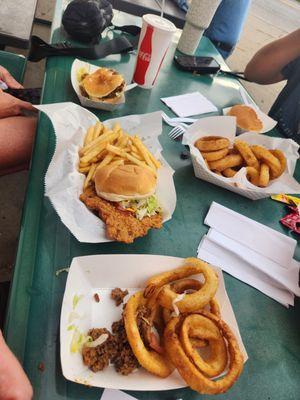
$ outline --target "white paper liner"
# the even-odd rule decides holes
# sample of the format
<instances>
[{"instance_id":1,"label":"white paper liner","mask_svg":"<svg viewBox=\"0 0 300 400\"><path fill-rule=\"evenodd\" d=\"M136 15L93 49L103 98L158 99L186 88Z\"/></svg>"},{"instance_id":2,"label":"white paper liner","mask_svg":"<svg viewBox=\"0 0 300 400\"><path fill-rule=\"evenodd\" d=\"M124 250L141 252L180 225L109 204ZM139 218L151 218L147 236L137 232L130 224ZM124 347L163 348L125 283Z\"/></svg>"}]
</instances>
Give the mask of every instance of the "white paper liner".
<instances>
[{"instance_id":1,"label":"white paper liner","mask_svg":"<svg viewBox=\"0 0 300 400\"><path fill-rule=\"evenodd\" d=\"M215 116L211 117L203 118L194 123L189 127L184 135L182 143L189 145L195 174L196 177L204 180L254 200L265 198L278 193L300 194L300 185L293 177L297 161L299 157L298 151L299 145L294 141L290 139L277 138L251 132L248 132L238 136L239 140L242 140L252 145L255 144L261 145L269 149L280 149L285 155L287 159L287 166L286 170L279 178L272 180L267 188L260 188L251 184L246 177L246 169L242 168L233 178L228 178L217 175L208 169L202 156L198 149L194 145L195 141L201 137L213 135L226 137L233 143L236 136L236 118L229 116Z\"/></svg>"},{"instance_id":2,"label":"white paper liner","mask_svg":"<svg viewBox=\"0 0 300 400\"><path fill-rule=\"evenodd\" d=\"M80 68L85 68L91 74L101 67L79 60L80 59L75 59L72 65L71 72L71 80L72 86L77 95L82 106L91 108L100 109L108 111L113 111L120 107L121 105L125 103L125 93L120 97L117 103L113 104L107 102L99 101L95 101L88 98L82 95L77 78L77 73ZM126 87L125 92L132 89L138 85L132 84Z\"/></svg>"},{"instance_id":3,"label":"white paper liner","mask_svg":"<svg viewBox=\"0 0 300 400\"><path fill-rule=\"evenodd\" d=\"M117 307L110 297L111 289L117 287L128 290L130 295L144 287L146 280L156 274L181 266L185 260L181 258L155 255L95 255L91 256L73 258L67 280L62 306L60 326L61 360L63 374L66 379L87 385L113 389L150 391L175 389L185 387L186 383L182 379L177 371L164 379L159 378L140 368L135 372L127 376L119 375L111 365L103 371L94 374L83 364L81 353L71 354L70 345L74 331L68 330L70 313L74 312L73 305L74 295L83 296L74 311L81 317L72 322L82 333L86 333L89 329L97 327L110 329L113 322L121 319L122 305ZM219 286L215 297L218 301L222 318L232 329L236 337L243 355L245 363L248 358L239 330L237 322L229 299L226 290L222 272L219 268L214 267L219 277ZM100 303L96 302L94 298L95 292L100 296ZM196 274L195 278L202 278ZM127 302L129 295L124 300Z\"/></svg>"},{"instance_id":4,"label":"white paper liner","mask_svg":"<svg viewBox=\"0 0 300 400\"><path fill-rule=\"evenodd\" d=\"M79 161L78 150L82 146L84 137L88 128L99 120L93 113L78 105L69 102L37 106L37 108L47 114L53 125L57 141L56 148L45 177L45 192L63 223L80 242L97 243L112 241L106 237L105 225L100 218L95 215L80 201L79 197L82 192L85 175L78 172L77 167ZM164 223L170 219L175 209L176 203L176 193L173 178L174 171L163 158L161 154L162 148L157 137L161 134L162 128L161 112L155 112L142 115L132 115L104 121L105 126L111 127L117 121L126 132L131 135L138 134L145 144L161 162L162 166L158 171L157 196L162 207Z\"/></svg>"},{"instance_id":5,"label":"white paper liner","mask_svg":"<svg viewBox=\"0 0 300 400\"><path fill-rule=\"evenodd\" d=\"M246 104L247 106L252 108L257 114L258 118L262 121L263 126L261 130L259 132L255 131L252 132L259 133L265 133L273 129L277 125L277 121L273 119L266 114L262 111L256 106L252 104ZM227 116L229 112L232 107L228 107L224 109L223 108L223 112L224 116ZM240 134L247 132L246 130L239 127L237 127L237 133Z\"/></svg>"}]
</instances>

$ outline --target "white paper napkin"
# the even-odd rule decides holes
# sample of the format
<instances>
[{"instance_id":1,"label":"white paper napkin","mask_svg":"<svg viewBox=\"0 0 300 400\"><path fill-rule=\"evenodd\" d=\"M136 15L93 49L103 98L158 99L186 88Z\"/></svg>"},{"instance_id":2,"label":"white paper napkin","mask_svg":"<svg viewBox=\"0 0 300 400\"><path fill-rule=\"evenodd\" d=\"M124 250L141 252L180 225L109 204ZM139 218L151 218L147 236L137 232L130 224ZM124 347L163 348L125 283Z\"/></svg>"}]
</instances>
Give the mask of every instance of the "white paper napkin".
<instances>
[{"instance_id":1,"label":"white paper napkin","mask_svg":"<svg viewBox=\"0 0 300 400\"><path fill-rule=\"evenodd\" d=\"M218 244L227 250L235 254L237 258L246 262L254 269L253 273L260 271L267 275L272 285L289 291L300 297L300 290L298 283L299 267L290 265L288 269L268 259L251 249L224 235L214 229L210 229L207 235L210 241Z\"/></svg>"},{"instance_id":2,"label":"white paper napkin","mask_svg":"<svg viewBox=\"0 0 300 400\"><path fill-rule=\"evenodd\" d=\"M265 274L258 270L254 270L252 266L244 260L236 256L236 254L224 248L217 243L213 242L206 236L204 236L198 248L198 258L217 266L231 275L255 288L287 307L290 305L294 305L294 297L292 293L284 289L272 285L272 280Z\"/></svg>"},{"instance_id":3,"label":"white paper napkin","mask_svg":"<svg viewBox=\"0 0 300 400\"><path fill-rule=\"evenodd\" d=\"M194 93L189 93L181 95L169 97L161 98L161 99L168 107L172 109L172 111L180 117L186 117L201 114L209 113L218 111L217 107L209 100L199 92L192 92Z\"/></svg>"},{"instance_id":4,"label":"white paper napkin","mask_svg":"<svg viewBox=\"0 0 300 400\"><path fill-rule=\"evenodd\" d=\"M207 235L202 238L198 248L198 257L208 262L215 264L238 279L254 287L287 307L294 304L294 294L300 297L299 278L299 271L300 263L293 259L294 252L297 244L295 240L217 203L213 202L204 222L211 227Z\"/></svg>"},{"instance_id":5,"label":"white paper napkin","mask_svg":"<svg viewBox=\"0 0 300 400\"><path fill-rule=\"evenodd\" d=\"M136 400L136 398L129 395L119 390L111 389L105 389L102 394L102 398L101 396L100 400Z\"/></svg>"},{"instance_id":6,"label":"white paper napkin","mask_svg":"<svg viewBox=\"0 0 300 400\"><path fill-rule=\"evenodd\" d=\"M284 267L289 268L297 245L297 241L279 232L240 214L213 201L204 222L205 224L213 228L241 244L255 251L265 257Z\"/></svg>"}]
</instances>

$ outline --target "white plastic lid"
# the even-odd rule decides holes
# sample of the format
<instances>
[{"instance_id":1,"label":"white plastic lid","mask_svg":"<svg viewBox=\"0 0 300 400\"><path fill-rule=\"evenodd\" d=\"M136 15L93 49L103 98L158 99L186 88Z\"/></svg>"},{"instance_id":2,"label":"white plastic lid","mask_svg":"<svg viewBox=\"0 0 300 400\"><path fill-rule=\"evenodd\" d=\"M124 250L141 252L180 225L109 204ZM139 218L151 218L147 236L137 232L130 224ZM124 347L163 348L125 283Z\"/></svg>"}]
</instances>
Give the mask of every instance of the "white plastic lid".
<instances>
[{"instance_id":1,"label":"white plastic lid","mask_svg":"<svg viewBox=\"0 0 300 400\"><path fill-rule=\"evenodd\" d=\"M156 28L170 32L175 32L177 28L176 27L172 22L167 19L164 18L154 14L147 14L143 16L144 21L146 22L150 25Z\"/></svg>"}]
</instances>

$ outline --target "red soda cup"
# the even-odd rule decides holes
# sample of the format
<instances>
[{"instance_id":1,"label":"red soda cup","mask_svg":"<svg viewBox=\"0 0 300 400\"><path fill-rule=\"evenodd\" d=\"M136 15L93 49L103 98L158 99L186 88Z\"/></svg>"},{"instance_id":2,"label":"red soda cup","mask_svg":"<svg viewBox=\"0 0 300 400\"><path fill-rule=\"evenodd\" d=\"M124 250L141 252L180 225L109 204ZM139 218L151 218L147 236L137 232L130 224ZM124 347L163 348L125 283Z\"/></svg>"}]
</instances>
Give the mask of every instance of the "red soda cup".
<instances>
[{"instance_id":1,"label":"red soda cup","mask_svg":"<svg viewBox=\"0 0 300 400\"><path fill-rule=\"evenodd\" d=\"M142 88L152 88L154 85L163 61L171 42L176 29L175 25L170 21L157 15L151 14L147 14L142 17L143 22L138 47L138 51L133 80L135 82Z\"/></svg>"}]
</instances>

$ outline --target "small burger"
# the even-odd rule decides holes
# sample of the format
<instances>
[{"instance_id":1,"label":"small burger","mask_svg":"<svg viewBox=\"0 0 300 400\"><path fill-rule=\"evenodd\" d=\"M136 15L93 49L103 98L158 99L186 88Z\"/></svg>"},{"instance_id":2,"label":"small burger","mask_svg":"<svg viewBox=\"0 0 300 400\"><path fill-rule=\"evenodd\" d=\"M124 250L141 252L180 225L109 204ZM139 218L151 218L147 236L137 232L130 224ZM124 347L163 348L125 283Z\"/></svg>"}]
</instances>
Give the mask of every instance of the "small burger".
<instances>
[{"instance_id":1,"label":"small burger","mask_svg":"<svg viewBox=\"0 0 300 400\"><path fill-rule=\"evenodd\" d=\"M262 130L263 126L262 121L258 118L257 114L253 108L245 105L234 105L230 110L228 114L230 116L235 116L237 121L237 126L242 129L249 131L254 131L259 132Z\"/></svg>"},{"instance_id":2,"label":"small burger","mask_svg":"<svg viewBox=\"0 0 300 400\"><path fill-rule=\"evenodd\" d=\"M150 170L141 166L128 164L122 165L114 165L112 164L99 168L96 172L94 179L94 187L88 187L80 197L89 209L96 211L100 217L106 224L108 236L112 239L128 243L133 242L135 238L146 235L150 228L162 228L162 211L156 196L157 177Z\"/></svg>"},{"instance_id":3,"label":"small burger","mask_svg":"<svg viewBox=\"0 0 300 400\"><path fill-rule=\"evenodd\" d=\"M90 74L86 72L81 71L78 75L78 79L80 88L82 95L89 98L94 101L100 101L114 104L117 103L124 92L125 88L125 82L123 76L121 75L115 70L107 68L99 68L94 72Z\"/></svg>"}]
</instances>

